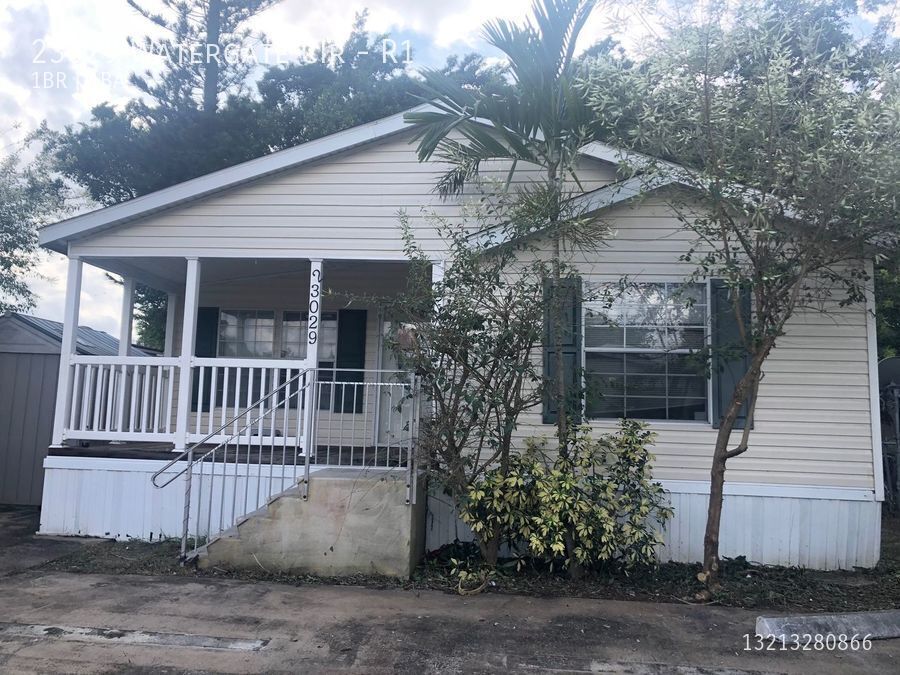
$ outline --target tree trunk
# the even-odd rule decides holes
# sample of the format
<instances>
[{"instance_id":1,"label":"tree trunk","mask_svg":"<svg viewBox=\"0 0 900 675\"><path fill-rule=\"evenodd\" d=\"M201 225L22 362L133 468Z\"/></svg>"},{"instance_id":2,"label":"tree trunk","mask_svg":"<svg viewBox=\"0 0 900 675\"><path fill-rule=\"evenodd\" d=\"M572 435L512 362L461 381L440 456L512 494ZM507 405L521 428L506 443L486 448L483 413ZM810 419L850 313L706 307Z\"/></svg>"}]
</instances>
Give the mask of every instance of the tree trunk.
<instances>
[{"instance_id":1,"label":"tree trunk","mask_svg":"<svg viewBox=\"0 0 900 675\"><path fill-rule=\"evenodd\" d=\"M562 186L559 180L556 164L550 164L547 173L548 180L555 190L556 203L554 204L549 218L553 233L553 259L552 263L553 279L553 287L551 295L554 315L554 330L552 335L556 376L553 384L557 415L557 433L559 452L564 455L567 453L568 436L568 412L565 376L565 361L563 351L563 330L562 325L564 317L561 293L561 277L562 234L559 221Z\"/></svg>"},{"instance_id":2,"label":"tree trunk","mask_svg":"<svg viewBox=\"0 0 900 675\"><path fill-rule=\"evenodd\" d=\"M500 536L498 531L494 531L484 540L479 536L479 547L485 564L492 568L496 567L499 558Z\"/></svg>"},{"instance_id":3,"label":"tree trunk","mask_svg":"<svg viewBox=\"0 0 900 675\"><path fill-rule=\"evenodd\" d=\"M219 59L222 58L220 44L222 0L210 0L208 12L206 19L206 40L207 46L204 61L203 110L208 115L214 115L217 109L219 89L219 74L220 68ZM215 47L215 54L211 53L210 47Z\"/></svg>"},{"instance_id":4,"label":"tree trunk","mask_svg":"<svg viewBox=\"0 0 900 675\"><path fill-rule=\"evenodd\" d=\"M719 561L719 541L723 500L726 465L728 458L741 454L747 450L748 435L743 435L740 444L735 448L730 450L729 445L740 408L758 389L758 385L762 375L762 365L775 344L771 340L763 345L761 349L753 358L750 366L735 388L728 408L721 421L716 440L710 476L710 492L704 540L703 568L699 578L712 591L718 586ZM750 402L746 423L745 434L749 434L756 402L756 395Z\"/></svg>"},{"instance_id":5,"label":"tree trunk","mask_svg":"<svg viewBox=\"0 0 900 675\"><path fill-rule=\"evenodd\" d=\"M567 449L568 437L568 421L567 398L565 375L565 361L563 351L562 321L564 320L562 309L560 258L561 254L560 235L557 228L554 238L553 289L551 296L552 304L551 311L555 314L553 324L554 329L552 335L555 365L554 395L557 411L557 434L560 453L565 453Z\"/></svg>"},{"instance_id":6,"label":"tree trunk","mask_svg":"<svg viewBox=\"0 0 900 675\"><path fill-rule=\"evenodd\" d=\"M727 447L734 424L733 420L727 426L724 421L718 432L711 470L710 481L710 492L706 525L704 539L704 550L702 580L712 590L718 584L719 558L719 541L725 474L727 458Z\"/></svg>"}]
</instances>

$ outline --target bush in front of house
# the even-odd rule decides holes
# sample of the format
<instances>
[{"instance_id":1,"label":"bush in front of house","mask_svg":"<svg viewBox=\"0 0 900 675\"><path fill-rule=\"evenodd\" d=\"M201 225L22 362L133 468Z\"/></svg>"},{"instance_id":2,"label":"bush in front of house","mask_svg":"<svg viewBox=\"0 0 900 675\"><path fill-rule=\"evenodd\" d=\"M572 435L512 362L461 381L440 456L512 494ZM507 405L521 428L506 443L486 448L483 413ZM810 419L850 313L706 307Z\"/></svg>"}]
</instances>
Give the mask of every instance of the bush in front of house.
<instances>
[{"instance_id":1,"label":"bush in front of house","mask_svg":"<svg viewBox=\"0 0 900 675\"><path fill-rule=\"evenodd\" d=\"M540 443L532 442L526 452L511 459L505 473L497 466L471 485L460 515L477 536L484 531L500 531L511 553L518 554L518 569L528 557L549 565L551 569L565 569L575 577L584 569L612 565L628 569L656 564L656 548L661 542L661 532L672 515L666 492L650 475L652 455L649 449L654 437L645 424L634 420L621 420L617 433L593 436L588 425L573 427L570 431L572 438L565 451L550 457Z\"/></svg>"}]
</instances>

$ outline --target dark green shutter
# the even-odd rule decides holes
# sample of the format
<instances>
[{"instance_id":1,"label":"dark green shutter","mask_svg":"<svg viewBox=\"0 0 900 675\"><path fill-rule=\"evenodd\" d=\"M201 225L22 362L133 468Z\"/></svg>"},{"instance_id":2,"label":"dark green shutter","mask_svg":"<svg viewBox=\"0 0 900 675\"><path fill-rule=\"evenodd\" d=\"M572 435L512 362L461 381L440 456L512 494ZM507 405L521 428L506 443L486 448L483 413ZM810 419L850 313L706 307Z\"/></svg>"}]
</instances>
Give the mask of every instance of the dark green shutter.
<instances>
[{"instance_id":1,"label":"dark green shutter","mask_svg":"<svg viewBox=\"0 0 900 675\"><path fill-rule=\"evenodd\" d=\"M548 424L557 423L558 415L555 391L556 383L556 355L554 349L554 337L557 329L554 323L561 316L563 323L561 327L562 345L565 372L564 377L568 398L567 409L573 419L580 422L582 409L580 380L581 366L581 318L582 285L580 277L562 279L560 291L554 295L552 285L548 279L544 286L544 333L543 370L545 379L543 409L543 423ZM554 301L561 302L561 311L553 306Z\"/></svg>"},{"instance_id":2,"label":"dark green shutter","mask_svg":"<svg viewBox=\"0 0 900 675\"><path fill-rule=\"evenodd\" d=\"M198 357L217 357L217 348L219 313L219 308L215 307L198 307L194 355ZM193 412L198 412L199 384L199 370L194 369L191 402ZM211 377L206 377L204 381L203 402L203 410L210 409L209 401L211 386Z\"/></svg>"},{"instance_id":3,"label":"dark green shutter","mask_svg":"<svg viewBox=\"0 0 900 675\"><path fill-rule=\"evenodd\" d=\"M711 345L712 349L711 372L713 387L712 416L714 428L718 428L722 417L730 402L736 385L749 368L750 358L742 341L734 311L732 296L733 290L721 279L711 279ZM748 328L751 315L751 302L749 289L743 288L741 292L740 304L745 323ZM746 423L749 400L742 406L735 423L735 428L744 428Z\"/></svg>"},{"instance_id":4,"label":"dark green shutter","mask_svg":"<svg viewBox=\"0 0 900 675\"><path fill-rule=\"evenodd\" d=\"M340 310L338 316L336 366L337 370L335 382L360 382L364 380L362 371L365 367L365 350L367 315L367 310ZM335 384L334 412L362 412L364 394L363 387ZM353 369L348 371L339 369Z\"/></svg>"}]
</instances>

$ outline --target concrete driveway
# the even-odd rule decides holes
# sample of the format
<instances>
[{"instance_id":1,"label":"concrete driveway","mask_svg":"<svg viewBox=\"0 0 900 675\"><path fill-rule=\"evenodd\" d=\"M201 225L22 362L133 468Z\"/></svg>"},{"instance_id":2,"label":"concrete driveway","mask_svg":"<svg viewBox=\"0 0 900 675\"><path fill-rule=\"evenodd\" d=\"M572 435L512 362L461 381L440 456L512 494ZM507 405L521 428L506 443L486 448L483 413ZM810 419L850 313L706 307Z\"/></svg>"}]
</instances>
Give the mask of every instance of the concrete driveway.
<instances>
[{"instance_id":1,"label":"concrete driveway","mask_svg":"<svg viewBox=\"0 0 900 675\"><path fill-rule=\"evenodd\" d=\"M62 556L74 551L86 544L102 541L98 539L63 537L40 537L33 535L40 527L40 511L39 507L0 505L0 576L31 568ZM0 597L0 608L3 602Z\"/></svg>"},{"instance_id":2,"label":"concrete driveway","mask_svg":"<svg viewBox=\"0 0 900 675\"><path fill-rule=\"evenodd\" d=\"M700 606L485 594L468 598L429 591L380 590L324 585L297 586L196 577L78 574L44 571L36 566L98 540L34 537L38 524L37 509L0 508L0 673L68 672L286 672L433 673L478 672L551 673L560 672L693 673L793 672L806 674L900 672L900 640L875 642L870 652L744 652L745 634L754 630L755 612Z\"/></svg>"},{"instance_id":3,"label":"concrete driveway","mask_svg":"<svg viewBox=\"0 0 900 675\"><path fill-rule=\"evenodd\" d=\"M30 571L0 578L0 672L333 672L388 673L516 672L733 673L741 672L866 673L900 671L900 640L876 642L869 653L825 652L743 652L743 634L754 630L754 612L688 605L525 597L488 594L466 598L440 593L314 585L296 587L280 584L199 578L95 575Z\"/></svg>"}]
</instances>

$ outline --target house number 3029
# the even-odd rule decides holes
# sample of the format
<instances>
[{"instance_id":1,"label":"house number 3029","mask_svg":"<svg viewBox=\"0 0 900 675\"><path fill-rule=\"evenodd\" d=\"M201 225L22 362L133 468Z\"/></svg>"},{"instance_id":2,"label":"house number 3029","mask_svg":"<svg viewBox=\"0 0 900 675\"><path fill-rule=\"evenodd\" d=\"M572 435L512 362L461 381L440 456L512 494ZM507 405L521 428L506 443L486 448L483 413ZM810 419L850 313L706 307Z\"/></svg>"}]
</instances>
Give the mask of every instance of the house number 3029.
<instances>
[{"instance_id":1,"label":"house number 3029","mask_svg":"<svg viewBox=\"0 0 900 675\"><path fill-rule=\"evenodd\" d=\"M312 269L309 297L308 326L308 343L312 345L316 344L318 337L319 320L320 298L321 293L320 291L321 269Z\"/></svg>"}]
</instances>

